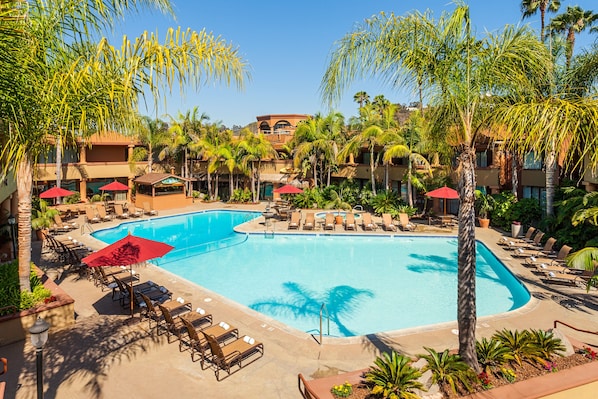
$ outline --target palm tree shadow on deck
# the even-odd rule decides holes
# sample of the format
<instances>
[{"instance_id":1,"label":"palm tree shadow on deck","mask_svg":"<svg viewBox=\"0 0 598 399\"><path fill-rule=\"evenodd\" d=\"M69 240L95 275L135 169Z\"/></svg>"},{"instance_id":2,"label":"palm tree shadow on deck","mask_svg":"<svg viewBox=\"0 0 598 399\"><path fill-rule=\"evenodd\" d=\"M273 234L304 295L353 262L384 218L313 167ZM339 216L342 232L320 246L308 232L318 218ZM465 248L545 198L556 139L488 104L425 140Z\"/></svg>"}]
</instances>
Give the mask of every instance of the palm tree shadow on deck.
<instances>
[{"instance_id":1,"label":"palm tree shadow on deck","mask_svg":"<svg viewBox=\"0 0 598 399\"><path fill-rule=\"evenodd\" d=\"M86 381L81 396L89 398L102 398L102 386L106 376L106 371L114 364L133 359L143 353L160 344L161 339L138 326L129 327L123 326L123 317L109 316L89 317L77 323L77 328L68 327L52 333L44 350L44 380L46 388L45 396L49 398L56 397L57 389L63 383L76 375L77 379ZM21 372L21 377L26 385L35 386L36 382L35 354L33 350L25 359Z\"/></svg>"}]
</instances>

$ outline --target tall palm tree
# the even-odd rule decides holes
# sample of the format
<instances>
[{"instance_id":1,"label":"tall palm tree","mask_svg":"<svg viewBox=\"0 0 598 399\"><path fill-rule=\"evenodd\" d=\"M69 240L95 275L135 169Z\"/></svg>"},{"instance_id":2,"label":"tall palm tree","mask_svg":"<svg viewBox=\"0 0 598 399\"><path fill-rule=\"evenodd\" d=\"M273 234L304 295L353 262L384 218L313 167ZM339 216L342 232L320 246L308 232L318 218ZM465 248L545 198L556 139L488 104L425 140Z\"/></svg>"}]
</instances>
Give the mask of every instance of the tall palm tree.
<instances>
[{"instance_id":1,"label":"tall palm tree","mask_svg":"<svg viewBox=\"0 0 598 399\"><path fill-rule=\"evenodd\" d=\"M141 116L140 121L140 126L137 135L141 143L147 145L147 172L151 173L153 169L153 165L154 149L158 146L164 145L168 137L167 132L168 128L166 123L158 118L152 118L148 116Z\"/></svg>"},{"instance_id":2,"label":"tall palm tree","mask_svg":"<svg viewBox=\"0 0 598 399\"><path fill-rule=\"evenodd\" d=\"M567 62L565 66L569 69L575 45L575 35L592 26L598 19L598 15L589 10L585 11L578 6L568 6L566 12L558 15L552 19L548 27L549 31L557 34L566 33L567 46L566 55Z\"/></svg>"},{"instance_id":3,"label":"tall palm tree","mask_svg":"<svg viewBox=\"0 0 598 399\"><path fill-rule=\"evenodd\" d=\"M251 131L246 128L241 132L242 137L238 144L239 149L242 162L246 170L250 170L251 178L251 186L253 203L259 201L260 185L260 180L261 162L268 158L276 159L278 155L271 142L266 139L262 133L256 135Z\"/></svg>"},{"instance_id":4,"label":"tall palm tree","mask_svg":"<svg viewBox=\"0 0 598 399\"><path fill-rule=\"evenodd\" d=\"M523 14L522 17L525 18L530 17L540 11L541 26L540 33L540 38L543 43L545 35L545 20L546 12L551 12L556 13L559 9L561 4L560 0L521 0L521 10Z\"/></svg>"},{"instance_id":5,"label":"tall palm tree","mask_svg":"<svg viewBox=\"0 0 598 399\"><path fill-rule=\"evenodd\" d=\"M464 361L477 370L478 366L475 348L476 303L475 284L476 280L475 213L475 145L478 132L483 127L494 108L500 106L505 97L489 97L480 95L498 87L502 93L518 92L538 83L528 78L549 74L550 58L548 52L528 27L515 28L507 25L500 33L491 33L481 39L472 32L468 6L459 4L451 15L444 13L437 21L417 11L404 19L382 13L378 18L369 20L339 41L331 56L331 61L320 84L326 102L332 103L340 98L341 91L357 76L377 75L387 82L399 83L395 78L397 69L411 67L402 57L401 41L397 40L405 30L412 29L412 23L404 22L412 18L419 19L423 45L430 47L427 53L436 54L436 58L427 60L422 82L425 92L433 94L430 99L430 130L439 141L449 133L460 139L456 142L458 183L460 202L458 244L458 304L459 352ZM493 102L492 106L488 103L490 98Z\"/></svg>"},{"instance_id":6,"label":"tall palm tree","mask_svg":"<svg viewBox=\"0 0 598 399\"><path fill-rule=\"evenodd\" d=\"M369 104L369 95L364 91L359 91L354 95L353 100L357 103L359 104L359 108L361 108L365 105Z\"/></svg>"},{"instance_id":7,"label":"tall palm tree","mask_svg":"<svg viewBox=\"0 0 598 399\"><path fill-rule=\"evenodd\" d=\"M31 201L34 170L39 155L45 153L49 147L46 137L60 135L64 146L74 142L76 137L85 137L94 132L132 127L135 123L140 96L149 95L157 102L172 85L185 81L196 85L208 79L241 85L247 75L246 65L235 49L220 38L204 32L169 30L162 45L155 34L144 33L133 42L124 37L120 48L114 48L102 35L102 30L132 11L150 7L167 12L171 9L169 0L144 0L132 2L121 0L66 0L59 2L29 0L26 7L12 7L12 3L0 13L0 24L4 32L10 27L14 28L13 35L0 35L0 58L6 67L0 80L0 119L4 121L0 157L5 171L11 169L16 172L18 203L19 280L22 290L30 290L29 280L31 252Z\"/></svg>"}]
</instances>

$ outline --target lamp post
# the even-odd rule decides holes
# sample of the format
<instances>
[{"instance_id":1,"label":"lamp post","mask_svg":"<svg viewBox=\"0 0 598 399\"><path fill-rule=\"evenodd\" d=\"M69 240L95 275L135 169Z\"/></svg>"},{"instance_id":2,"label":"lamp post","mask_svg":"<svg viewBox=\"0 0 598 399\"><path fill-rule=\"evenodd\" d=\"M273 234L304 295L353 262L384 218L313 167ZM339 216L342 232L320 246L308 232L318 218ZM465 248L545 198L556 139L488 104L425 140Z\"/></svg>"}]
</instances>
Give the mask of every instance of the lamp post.
<instances>
[{"instance_id":1,"label":"lamp post","mask_svg":"<svg viewBox=\"0 0 598 399\"><path fill-rule=\"evenodd\" d=\"M16 242L15 231L16 219L14 215L10 214L7 220L7 221L10 226L11 231L11 235L13 251L13 259L17 259L17 247Z\"/></svg>"},{"instance_id":2,"label":"lamp post","mask_svg":"<svg viewBox=\"0 0 598 399\"><path fill-rule=\"evenodd\" d=\"M48 339L48 332L50 325L45 320L40 317L38 317L36 321L29 330L32 345L36 348L36 359L37 381L37 399L43 399L43 363L42 365L43 357L43 348Z\"/></svg>"}]
</instances>

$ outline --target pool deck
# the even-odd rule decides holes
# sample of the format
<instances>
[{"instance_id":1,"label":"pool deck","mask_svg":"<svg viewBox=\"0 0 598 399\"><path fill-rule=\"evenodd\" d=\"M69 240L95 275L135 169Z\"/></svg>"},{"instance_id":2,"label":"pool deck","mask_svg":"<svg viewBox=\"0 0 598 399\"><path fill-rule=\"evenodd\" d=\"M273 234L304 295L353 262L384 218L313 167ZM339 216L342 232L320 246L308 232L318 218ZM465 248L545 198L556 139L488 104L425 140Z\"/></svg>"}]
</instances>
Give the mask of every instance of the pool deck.
<instances>
[{"instance_id":1,"label":"pool deck","mask_svg":"<svg viewBox=\"0 0 598 399\"><path fill-rule=\"evenodd\" d=\"M216 323L223 320L237 327L241 335L247 334L264 343L264 357L218 383L211 369L202 370L198 362L192 362L188 352L179 352L178 343L167 343L165 334L158 337L148 334L147 322L126 325L127 312L111 299L110 291L102 291L87 280L71 274L61 277L60 267L46 260L40 253L40 242L34 242L32 257L75 301L76 322L74 326L57 331L51 329L49 341L44 350L45 398L178 398L191 397L214 398L301 398L297 385L297 374L302 373L307 379L322 377L367 368L379 353L390 348L409 355L422 354L424 345L439 350L458 347L456 323L341 339L325 338L322 346L310 335L287 327L247 308L151 265L139 269L143 281L152 280L169 288L175 295L211 311ZM476 228L476 238L486 244L532 292L532 301L522 308L506 314L478 319L477 338L491 335L501 329L550 329L556 319L585 330L598 331L598 301L594 291L545 283L496 244L501 234L497 230ZM23 399L36 397L35 352L27 340L0 347L0 357L8 358L10 371L0 379L7 382L5 397ZM263 210L266 205L234 206L221 203L197 204L175 212L161 212L159 216L210 209L226 209ZM359 226L357 234L438 235L457 234L457 229L433 227L423 223L416 232L363 232ZM103 244L78 230L68 234L94 249L100 248ZM262 233L267 230L261 217L240 227L241 231ZM578 340L598 345L598 338L566 328L562 331ZM303 229L287 231L287 222L277 221L267 231L297 234L304 233ZM91 225L95 229L114 226L122 220ZM338 227L334 234L356 234ZM316 229L315 234L331 233Z\"/></svg>"}]
</instances>

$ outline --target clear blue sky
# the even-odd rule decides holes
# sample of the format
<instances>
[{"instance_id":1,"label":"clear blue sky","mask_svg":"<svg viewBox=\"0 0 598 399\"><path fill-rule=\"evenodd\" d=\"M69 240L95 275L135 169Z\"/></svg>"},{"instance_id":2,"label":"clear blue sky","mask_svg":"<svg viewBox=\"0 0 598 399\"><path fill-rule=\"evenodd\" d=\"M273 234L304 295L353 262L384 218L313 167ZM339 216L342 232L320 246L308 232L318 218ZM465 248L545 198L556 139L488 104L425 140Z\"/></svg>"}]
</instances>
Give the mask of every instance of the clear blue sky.
<instances>
[{"instance_id":1,"label":"clear blue sky","mask_svg":"<svg viewBox=\"0 0 598 399\"><path fill-rule=\"evenodd\" d=\"M179 26L199 31L205 29L238 47L240 55L249 63L252 80L246 83L244 92L221 84L201 88L199 92L190 87L183 98L177 90L169 99L167 109L158 109L158 116L167 120L166 113L174 116L198 106L200 112L207 114L212 122L219 121L229 127L255 122L258 115L286 113L310 114L330 112L321 101L319 87L334 43L352 30L356 24L381 11L401 15L414 10L432 10L435 18L439 17L442 11L452 11L455 5L449 0L305 0L301 1L267 0L222 0L218 1L196 0L173 0L177 20L173 20L156 12L133 15L115 27L115 45L120 45L121 35L136 36L145 30L158 33L161 39L168 28ZM501 29L504 25L521 23L520 1L510 0L495 1L485 0L469 0L473 24L478 34ZM357 105L353 101L354 93L365 90L371 97L382 94L392 102L405 104L418 99L413 94L383 87L378 81L355 81L336 108L346 119L357 114ZM578 5L583 9L598 12L598 5L595 0L562 1L559 13L564 12L568 5ZM575 50L576 55L583 48L588 48L598 35L585 33L577 36ZM539 14L523 21L539 31L540 19ZM142 109L142 113L154 116L157 111ZM547 23L557 14L547 14Z\"/></svg>"}]
</instances>

